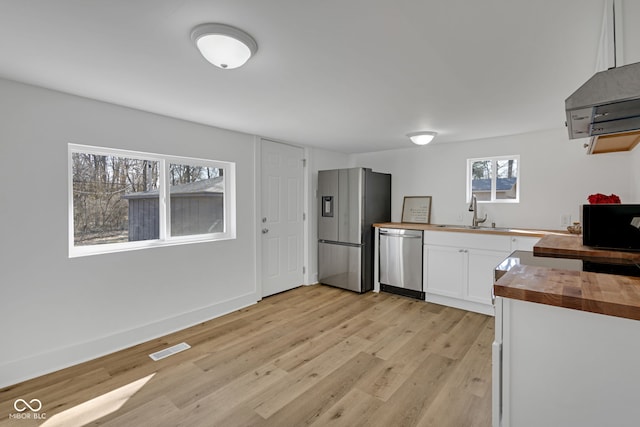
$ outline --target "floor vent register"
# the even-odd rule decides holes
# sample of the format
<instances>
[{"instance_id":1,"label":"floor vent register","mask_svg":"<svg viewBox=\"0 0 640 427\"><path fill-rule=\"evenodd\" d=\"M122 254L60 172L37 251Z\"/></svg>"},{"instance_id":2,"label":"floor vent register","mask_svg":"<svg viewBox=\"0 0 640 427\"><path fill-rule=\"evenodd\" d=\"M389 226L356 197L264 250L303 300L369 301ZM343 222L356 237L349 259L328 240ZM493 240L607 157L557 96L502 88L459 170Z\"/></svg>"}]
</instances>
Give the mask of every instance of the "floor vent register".
<instances>
[{"instance_id":1,"label":"floor vent register","mask_svg":"<svg viewBox=\"0 0 640 427\"><path fill-rule=\"evenodd\" d=\"M185 350L191 348L187 343L183 342L178 344L160 351L150 354L149 357L155 361L157 361L165 358Z\"/></svg>"}]
</instances>

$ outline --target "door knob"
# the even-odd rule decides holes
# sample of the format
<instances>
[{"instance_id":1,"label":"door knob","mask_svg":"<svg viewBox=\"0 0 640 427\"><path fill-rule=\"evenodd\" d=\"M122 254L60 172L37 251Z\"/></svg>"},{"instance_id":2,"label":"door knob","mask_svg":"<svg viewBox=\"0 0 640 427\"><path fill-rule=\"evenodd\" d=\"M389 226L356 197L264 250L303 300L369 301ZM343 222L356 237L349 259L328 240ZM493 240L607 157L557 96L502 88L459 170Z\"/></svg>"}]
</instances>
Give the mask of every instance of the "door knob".
<instances>
[{"instance_id":1,"label":"door knob","mask_svg":"<svg viewBox=\"0 0 640 427\"><path fill-rule=\"evenodd\" d=\"M266 234L270 231L268 229L264 228L262 230L262 234Z\"/></svg>"}]
</instances>

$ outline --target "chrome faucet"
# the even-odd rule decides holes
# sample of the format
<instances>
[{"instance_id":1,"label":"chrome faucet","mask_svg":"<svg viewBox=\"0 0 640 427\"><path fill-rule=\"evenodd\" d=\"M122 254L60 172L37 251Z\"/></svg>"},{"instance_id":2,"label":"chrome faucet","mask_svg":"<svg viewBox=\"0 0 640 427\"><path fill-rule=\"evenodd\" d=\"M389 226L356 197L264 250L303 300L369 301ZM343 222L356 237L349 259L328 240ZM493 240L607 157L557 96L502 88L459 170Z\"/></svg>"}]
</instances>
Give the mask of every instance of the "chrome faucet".
<instances>
[{"instance_id":1,"label":"chrome faucet","mask_svg":"<svg viewBox=\"0 0 640 427\"><path fill-rule=\"evenodd\" d=\"M473 211L472 226L475 228L479 226L479 224L483 223L487 220L487 216L486 212L485 215L483 219L478 219L477 214L477 198L475 194L473 194L472 197L471 202L469 206L469 211Z\"/></svg>"}]
</instances>

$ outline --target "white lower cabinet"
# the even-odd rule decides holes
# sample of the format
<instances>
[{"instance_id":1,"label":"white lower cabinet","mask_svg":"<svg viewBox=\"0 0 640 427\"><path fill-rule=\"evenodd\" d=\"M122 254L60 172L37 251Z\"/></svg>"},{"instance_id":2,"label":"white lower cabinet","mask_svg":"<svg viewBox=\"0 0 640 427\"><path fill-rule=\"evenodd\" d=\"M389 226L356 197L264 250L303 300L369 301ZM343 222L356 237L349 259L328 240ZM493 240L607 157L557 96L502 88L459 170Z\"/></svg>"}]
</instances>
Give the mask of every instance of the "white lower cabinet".
<instances>
[{"instance_id":1,"label":"white lower cabinet","mask_svg":"<svg viewBox=\"0 0 640 427\"><path fill-rule=\"evenodd\" d=\"M511 253L511 236L501 235L431 231L425 231L424 235L423 268L424 287L427 301L491 315L495 314L492 303L492 289L494 281L494 268Z\"/></svg>"},{"instance_id":2,"label":"white lower cabinet","mask_svg":"<svg viewBox=\"0 0 640 427\"><path fill-rule=\"evenodd\" d=\"M462 249L446 246L441 246L425 245L423 252L424 259L423 264L424 269L423 278L425 281L423 288L427 294L431 293L456 298L462 298L463 294L463 284L466 278L465 272L466 268L467 258Z\"/></svg>"},{"instance_id":3,"label":"white lower cabinet","mask_svg":"<svg viewBox=\"0 0 640 427\"><path fill-rule=\"evenodd\" d=\"M640 425L640 407L638 401L640 378L640 321L506 298L496 297L495 340L493 344L492 385L493 427L530 427L551 426L574 427L634 427Z\"/></svg>"},{"instance_id":4,"label":"white lower cabinet","mask_svg":"<svg viewBox=\"0 0 640 427\"><path fill-rule=\"evenodd\" d=\"M466 299L488 305L492 305L492 290L494 282L494 269L498 265L508 256L509 252L495 251L475 249L469 249L467 252L468 257L467 264L467 280Z\"/></svg>"}]
</instances>

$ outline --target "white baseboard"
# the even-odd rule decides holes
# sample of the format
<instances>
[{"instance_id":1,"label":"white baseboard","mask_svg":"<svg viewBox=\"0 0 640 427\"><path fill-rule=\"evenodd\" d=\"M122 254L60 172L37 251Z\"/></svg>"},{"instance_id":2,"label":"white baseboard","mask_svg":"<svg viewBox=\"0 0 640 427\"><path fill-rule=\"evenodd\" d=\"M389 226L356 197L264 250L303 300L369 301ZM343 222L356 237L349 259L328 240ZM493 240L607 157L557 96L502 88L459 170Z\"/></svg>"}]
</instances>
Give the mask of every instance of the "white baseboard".
<instances>
[{"instance_id":1,"label":"white baseboard","mask_svg":"<svg viewBox=\"0 0 640 427\"><path fill-rule=\"evenodd\" d=\"M425 300L429 302L475 312L491 316L495 316L495 311L494 306L460 299L446 296L443 296L427 292Z\"/></svg>"},{"instance_id":2,"label":"white baseboard","mask_svg":"<svg viewBox=\"0 0 640 427\"><path fill-rule=\"evenodd\" d=\"M2 388L81 363L160 337L254 304L259 300L258 294L252 293L212 305L139 327L96 339L17 360L0 365L0 388Z\"/></svg>"}]
</instances>

